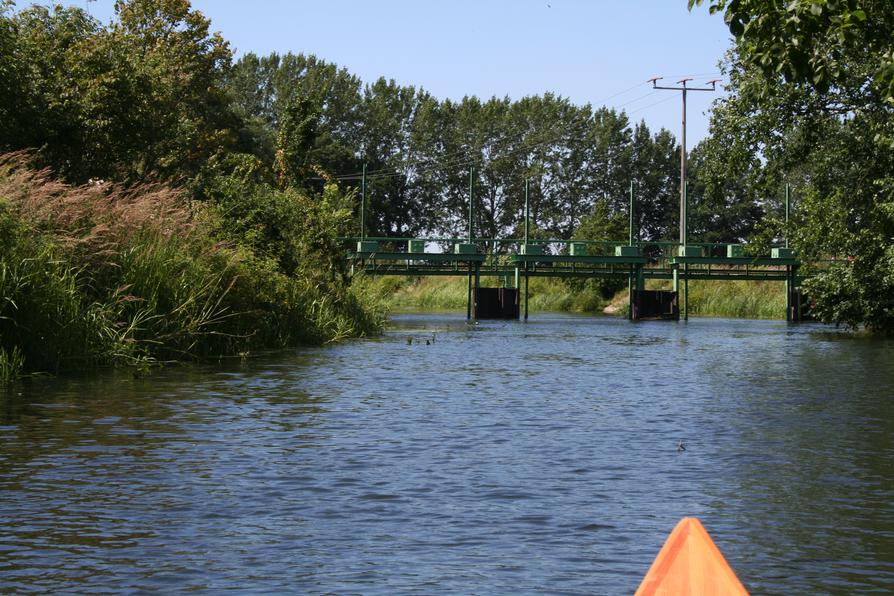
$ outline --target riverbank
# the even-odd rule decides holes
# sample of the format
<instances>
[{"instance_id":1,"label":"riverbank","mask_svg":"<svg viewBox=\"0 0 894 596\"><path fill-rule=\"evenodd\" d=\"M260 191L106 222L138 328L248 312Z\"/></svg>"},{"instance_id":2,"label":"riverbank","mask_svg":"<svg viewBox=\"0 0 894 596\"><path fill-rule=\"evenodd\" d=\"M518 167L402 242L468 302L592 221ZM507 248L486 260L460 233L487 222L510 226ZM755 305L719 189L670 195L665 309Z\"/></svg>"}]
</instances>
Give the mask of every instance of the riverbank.
<instances>
[{"instance_id":1,"label":"riverbank","mask_svg":"<svg viewBox=\"0 0 894 596\"><path fill-rule=\"evenodd\" d=\"M57 181L49 172L28 168L26 155L0 156L0 380L37 372L55 373L95 366L114 365L150 366L164 361L203 360L301 344L319 344L377 332L384 321L384 305L363 283L349 284L345 271L338 271L340 245L337 241L339 211L321 201L293 192L254 186L254 195L238 194L243 204L189 201L185 192L157 184L129 188L105 183L74 186ZM250 210L253 219L243 232L234 225L236 209Z\"/></svg>"},{"instance_id":2,"label":"riverbank","mask_svg":"<svg viewBox=\"0 0 894 596\"><path fill-rule=\"evenodd\" d=\"M754 319L783 319L785 315L785 299L784 286L779 282L751 281L694 281L689 284L690 297L689 302L690 316L697 316ZM573 285L559 279L531 278L529 288L532 311L552 311L608 314L622 316L627 314L628 296L626 287L606 298L600 286L579 282ZM462 310L466 308L467 292L467 277L440 277L418 278L389 277L375 280L371 283L386 299L392 308L422 310ZM647 289L671 289L671 282L648 281ZM482 285L494 285L496 279L482 278Z\"/></svg>"}]
</instances>

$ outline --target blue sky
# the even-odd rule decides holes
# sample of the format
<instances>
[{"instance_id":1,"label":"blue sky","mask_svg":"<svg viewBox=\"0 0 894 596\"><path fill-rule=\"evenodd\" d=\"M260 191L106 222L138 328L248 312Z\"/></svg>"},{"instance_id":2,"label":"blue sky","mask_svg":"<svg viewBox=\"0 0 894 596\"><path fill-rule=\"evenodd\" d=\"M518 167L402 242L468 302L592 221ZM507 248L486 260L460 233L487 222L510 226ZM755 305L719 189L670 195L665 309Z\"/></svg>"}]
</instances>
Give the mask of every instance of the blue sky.
<instances>
[{"instance_id":1,"label":"blue sky","mask_svg":"<svg viewBox=\"0 0 894 596\"><path fill-rule=\"evenodd\" d=\"M721 15L710 16L704 7L689 13L686 0L463 0L439 1L381 0L374 2L339 0L193 0L193 5L207 16L238 53L308 52L347 68L368 83L383 75L401 84L421 86L437 97L459 99L465 95L521 97L550 91L580 103L604 104L626 110L632 120L644 119L653 131L665 126L680 138L681 106L679 93L651 91L646 79L665 75L667 84L687 75L697 75L693 85L718 77L717 64L731 43ZM688 148L708 133L707 110L719 93L691 93L688 100ZM88 8L94 16L107 23L113 16L114 0L70 0L63 3ZM18 0L19 8L31 4Z\"/></svg>"}]
</instances>

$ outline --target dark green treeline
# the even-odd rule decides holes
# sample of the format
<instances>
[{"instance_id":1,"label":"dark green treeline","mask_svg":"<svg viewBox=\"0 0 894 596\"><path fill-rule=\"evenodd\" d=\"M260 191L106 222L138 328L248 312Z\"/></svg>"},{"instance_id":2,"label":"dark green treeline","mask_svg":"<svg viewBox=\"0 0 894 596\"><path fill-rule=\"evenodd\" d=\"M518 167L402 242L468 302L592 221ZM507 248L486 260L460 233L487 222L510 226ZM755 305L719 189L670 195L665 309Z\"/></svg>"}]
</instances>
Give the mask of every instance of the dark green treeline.
<instances>
[{"instance_id":1,"label":"dark green treeline","mask_svg":"<svg viewBox=\"0 0 894 596\"><path fill-rule=\"evenodd\" d=\"M595 212L626 217L629 183L636 185L638 233L642 239L674 238L678 224L679 147L669 130L652 131L642 122L632 122L622 110L574 104L552 93L518 99L464 97L461 101L440 100L422 89L382 78L366 84L347 70L313 56L286 54L260 57L250 53L232 64L230 47L186 1L132 0L118 4L118 20L105 27L79 9L32 7L13 13L7 0L0 30L4 75L0 98L0 145L4 150L37 149L40 161L76 184L99 178L128 184L154 179L186 186L196 199L214 198L220 176L249 171L259 181L288 184L319 194L326 180L336 180L344 190L356 189L364 162L370 174L368 232L375 235L455 235L465 232L470 168L474 173L477 202L477 235L488 237L518 235L521 226L524 179L530 179L533 226L538 235L570 239L585 218ZM735 241L747 237L760 214L750 197L692 183L691 227L696 239ZM717 209L745 200L732 217L716 218ZM698 177L700 148L692 150L693 178Z\"/></svg>"},{"instance_id":2,"label":"dark green treeline","mask_svg":"<svg viewBox=\"0 0 894 596\"><path fill-rule=\"evenodd\" d=\"M524 179L529 179L532 222L537 235L570 239L590 215L627 217L629 184L634 183L637 199L636 222L640 239L654 240L675 237L678 224L679 146L669 130L650 131L644 122L633 123L624 112L606 107L580 106L552 93L518 99L465 97L459 101L437 99L423 89L383 79L367 84L345 69L311 56L289 54L260 57L249 53L235 64L227 80L238 112L246 123L254 153L263 159L272 160L274 142L284 117L299 97L307 114L315 116L316 137L305 157L307 163L318 164L324 172L343 174L343 184L357 186L364 162L367 167L370 210L366 232L377 236L460 235L466 231L470 169L474 178L476 201L476 235L487 237L519 236L522 223ZM761 213L751 201L733 217L718 219L714 212L721 202L734 202L742 196L717 191L710 199L703 184L700 197L693 197L692 227L701 240L736 241L747 236ZM693 172L699 173L701 149L693 150Z\"/></svg>"}]
</instances>

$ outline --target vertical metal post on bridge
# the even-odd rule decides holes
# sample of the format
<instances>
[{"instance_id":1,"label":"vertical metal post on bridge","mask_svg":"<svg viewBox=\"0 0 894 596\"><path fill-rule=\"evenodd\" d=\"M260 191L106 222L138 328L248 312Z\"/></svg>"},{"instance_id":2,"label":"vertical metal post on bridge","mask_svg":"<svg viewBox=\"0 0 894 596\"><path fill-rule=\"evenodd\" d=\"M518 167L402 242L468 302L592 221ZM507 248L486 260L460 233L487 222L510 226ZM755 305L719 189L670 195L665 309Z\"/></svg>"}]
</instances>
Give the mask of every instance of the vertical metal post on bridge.
<instances>
[{"instance_id":1,"label":"vertical metal post on bridge","mask_svg":"<svg viewBox=\"0 0 894 596\"><path fill-rule=\"evenodd\" d=\"M524 206L524 246L527 246L529 239L529 180L526 178L525 183L524 197L525 201ZM527 321L529 312L528 304L529 302L529 286L528 263L525 259L524 266L524 320Z\"/></svg>"}]
</instances>

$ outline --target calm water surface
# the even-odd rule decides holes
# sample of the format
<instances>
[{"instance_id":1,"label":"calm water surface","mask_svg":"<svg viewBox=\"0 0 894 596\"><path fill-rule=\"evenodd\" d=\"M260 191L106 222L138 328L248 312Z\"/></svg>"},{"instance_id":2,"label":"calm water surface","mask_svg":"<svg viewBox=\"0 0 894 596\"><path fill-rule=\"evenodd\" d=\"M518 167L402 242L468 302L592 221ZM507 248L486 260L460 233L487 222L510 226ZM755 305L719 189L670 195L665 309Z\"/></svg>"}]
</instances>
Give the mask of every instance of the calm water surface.
<instances>
[{"instance_id":1,"label":"calm water surface","mask_svg":"<svg viewBox=\"0 0 894 596\"><path fill-rule=\"evenodd\" d=\"M670 530L683 515L699 516L748 588L757 594L882 593L894 587L894 343L857 339L816 326L752 321L696 320L685 323L630 323L618 319L537 314L528 322L466 324L460 315L400 315L382 338L210 367L165 370L140 380L124 374L32 381L0 394L0 592L153 592L178 590L355 594L632 594Z\"/></svg>"}]
</instances>

